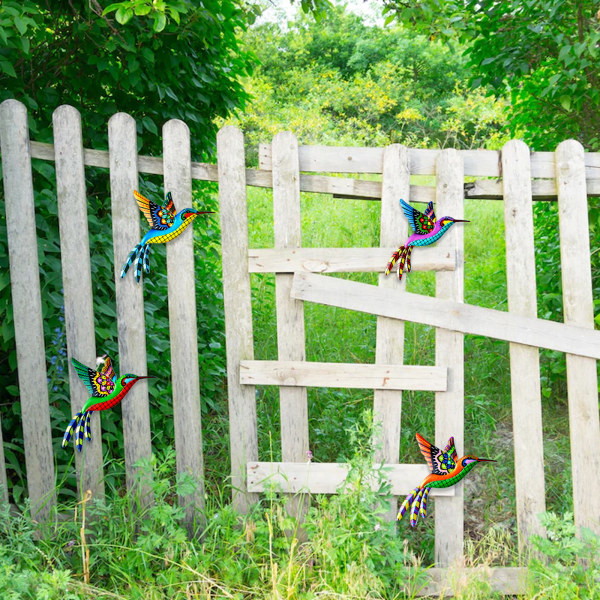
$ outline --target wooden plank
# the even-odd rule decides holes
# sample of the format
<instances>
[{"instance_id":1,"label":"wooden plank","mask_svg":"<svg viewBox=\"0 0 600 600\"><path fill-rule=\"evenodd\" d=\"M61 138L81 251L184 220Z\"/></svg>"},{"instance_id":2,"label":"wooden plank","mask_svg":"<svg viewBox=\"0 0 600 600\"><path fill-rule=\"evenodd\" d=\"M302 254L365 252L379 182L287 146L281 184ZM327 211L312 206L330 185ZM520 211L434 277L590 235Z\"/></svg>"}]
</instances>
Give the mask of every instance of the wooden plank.
<instances>
[{"instance_id":1,"label":"wooden plank","mask_svg":"<svg viewBox=\"0 0 600 600\"><path fill-rule=\"evenodd\" d=\"M378 248L298 248L276 249L250 249L248 254L249 264L249 272L254 273L293 273L299 271L319 273L354 272L376 272L383 273L390 257L398 246ZM455 257L453 253L433 247L423 247L416 255L412 263L412 271L454 271Z\"/></svg>"},{"instance_id":2,"label":"wooden plank","mask_svg":"<svg viewBox=\"0 0 600 600\"><path fill-rule=\"evenodd\" d=\"M198 357L193 236L193 225L166 245L168 281L168 297L173 404L177 471L179 476L185 473L193 477L196 483L194 491L188 495L178 494L179 505L185 507L185 524L190 533L203 525L202 511L204 507L204 478ZM163 125L164 185L165 193L171 192L177 210L192 206L190 143L189 129L184 122L173 119Z\"/></svg>"},{"instance_id":3,"label":"wooden plank","mask_svg":"<svg viewBox=\"0 0 600 600\"><path fill-rule=\"evenodd\" d=\"M71 106L64 105L57 108L53 113L58 209L67 347L71 407L74 414L80 411L90 395L77 374L71 362L72 357L90 367L96 364L95 325L94 320L88 226L81 120L79 112ZM78 477L78 492L81 497L90 489L94 498L103 498L104 492L101 429L101 413L97 412L91 420L92 441L85 444L82 453L75 452L75 461Z\"/></svg>"},{"instance_id":4,"label":"wooden plank","mask_svg":"<svg viewBox=\"0 0 600 600\"><path fill-rule=\"evenodd\" d=\"M240 130L228 125L219 131L217 137L217 151L219 175L219 193L225 324L227 364L227 388L229 413L231 472L231 482L233 493L233 506L237 512L246 513L259 498L256 494L248 492L246 478L246 462L258 460L257 422L255 388L250 385L240 385L240 360L253 360L253 339L250 277L248 271L248 224L246 192L244 138Z\"/></svg>"},{"instance_id":5,"label":"wooden plank","mask_svg":"<svg viewBox=\"0 0 600 600\"><path fill-rule=\"evenodd\" d=\"M273 161L273 204L275 249L301 247L300 193L299 184L298 142L294 135L289 132L282 132L275 136L272 143ZM303 303L290 297L290 292L293 276L288 273L275 275L276 283L277 344L279 360L305 361L305 331ZM280 407L282 461L297 462L306 460L309 444L307 391L305 387L294 387L284 386L279 389ZM300 519L308 506L301 498L288 500L288 513Z\"/></svg>"},{"instance_id":6,"label":"wooden plank","mask_svg":"<svg viewBox=\"0 0 600 600\"><path fill-rule=\"evenodd\" d=\"M543 535L544 530L539 521L539 515L545 512L545 496L542 413L540 383L539 350L534 347L511 343L510 348L512 415L515 468L517 520L520 551L530 548L531 535ZM529 149L523 141L513 140L504 145L502 152L502 166L504 177L504 208L508 302L509 312L529 317L537 318L537 302L531 174Z\"/></svg>"},{"instance_id":7,"label":"wooden plank","mask_svg":"<svg viewBox=\"0 0 600 600\"><path fill-rule=\"evenodd\" d=\"M384 148L320 146L299 146L300 172L382 173ZM464 163L464 174L468 176L491 177L501 177L501 152L477 149L459 151ZM438 156L442 150L436 149L409 149L409 167L412 175L434 175ZM554 156L552 152L534 152L531 156L532 177L552 179L556 177ZM590 179L600 179L600 153L585 153L586 177ZM263 170L271 170L272 160L269 144L259 144L259 168Z\"/></svg>"},{"instance_id":8,"label":"wooden plank","mask_svg":"<svg viewBox=\"0 0 600 600\"><path fill-rule=\"evenodd\" d=\"M240 361L240 384L318 387L333 387L363 389L398 390L419 390L436 391L445 390L447 386L447 369L442 367L416 366L404 366L396 364L372 364L283 361Z\"/></svg>"},{"instance_id":9,"label":"wooden plank","mask_svg":"<svg viewBox=\"0 0 600 600\"><path fill-rule=\"evenodd\" d=\"M501 311L409 293L384 292L375 286L337 278L308 273L295 273L291 293L294 298L420 323L464 333L478 335L595 358L600 358L600 331L592 331L583 327L521 316Z\"/></svg>"},{"instance_id":10,"label":"wooden plank","mask_svg":"<svg viewBox=\"0 0 600 600\"><path fill-rule=\"evenodd\" d=\"M137 136L135 119L124 113L117 113L110 118L108 124L108 136L110 163L111 208L114 256L114 271L119 348L118 367L121 374L125 373L162 375L162 373L148 373L146 354L146 338L143 295L143 286L136 282L132 272L122 279L121 274L122 266L132 248L140 242L140 213L132 191L139 189L137 166ZM126 480L128 490L136 492L141 507L148 507L153 501L148 472L144 481L139 481L139 468L134 466L139 460L151 458L152 453L148 388L148 382L140 381L130 390L122 404L122 416L125 456Z\"/></svg>"},{"instance_id":11,"label":"wooden plank","mask_svg":"<svg viewBox=\"0 0 600 600\"><path fill-rule=\"evenodd\" d=\"M579 142L571 140L560 143L556 152L556 172L558 187L558 197L564 322L582 328L594 329L594 315L590 258L588 212L586 191L584 153L583 148ZM591 358L584 358L576 351L566 356L574 507L575 524L577 528L587 528L600 536L600 442L600 422L598 408L598 378L596 361Z\"/></svg>"},{"instance_id":12,"label":"wooden plank","mask_svg":"<svg viewBox=\"0 0 600 600\"><path fill-rule=\"evenodd\" d=\"M487 583L493 592L508 596L522 595L526 593L528 573L527 568L517 567L494 567L484 566L471 568L459 567L453 564L452 568L439 568L435 567L427 570L425 574L427 581L426 585L415 591L415 596L436 596L442 598L458 595L462 597L468 585L472 586L476 582Z\"/></svg>"},{"instance_id":13,"label":"wooden plank","mask_svg":"<svg viewBox=\"0 0 600 600\"><path fill-rule=\"evenodd\" d=\"M408 224L399 204L399 197L409 201L410 185L409 156L406 146L395 144L384 149L382 168L383 172L380 223L380 245L387 248L393 247L392 253L408 239ZM394 464L399 462L400 436L402 405L402 391L375 389L374 394L373 422L377 427L374 437L374 461ZM402 321L379 316L376 325L376 346L375 363L380 364L402 364L404 359L404 341L405 327ZM406 276L400 282L393 273L387 276L380 272L378 283L380 289L401 292L406 289ZM386 519L391 521L396 519L398 510L398 498L393 496ZM390 252L380 266L385 267L391 256Z\"/></svg>"},{"instance_id":14,"label":"wooden plank","mask_svg":"<svg viewBox=\"0 0 600 600\"><path fill-rule=\"evenodd\" d=\"M349 465L342 463L315 463L306 461L302 463L282 462L249 462L247 466L249 490L257 492L263 492L270 487L275 486L283 493L296 494L300 492L309 492L313 494L333 494L338 492L338 488L345 482L349 469ZM391 493L396 496L408 494L414 489L415 485L430 473L426 464L399 464L383 464L383 474L391 487ZM439 497L450 496L454 495L454 487L448 488L432 488L431 495ZM379 481L373 481L372 486L375 491L379 488Z\"/></svg>"},{"instance_id":15,"label":"wooden plank","mask_svg":"<svg viewBox=\"0 0 600 600\"><path fill-rule=\"evenodd\" d=\"M6 472L6 468L3 443L2 426L0 417L0 502L9 503L8 486Z\"/></svg>"},{"instance_id":16,"label":"wooden plank","mask_svg":"<svg viewBox=\"0 0 600 600\"><path fill-rule=\"evenodd\" d=\"M435 365L448 365L448 389L435 394L435 437L438 443L445 443L453 435L458 448L464 447L464 337L462 333L438 327L435 332ZM443 500L435 511L435 549L436 565L447 566L459 563L463 558L464 526L464 480L455 485L456 493L453 498ZM464 180L462 154L449 148L438 155L436 167L436 215L450 215L459 219L464 218L463 186ZM436 298L462 303L464 299L464 229L468 222L453 225L436 244L441 249L456 254L456 267L454 273L436 273Z\"/></svg>"},{"instance_id":17,"label":"wooden plank","mask_svg":"<svg viewBox=\"0 0 600 600\"><path fill-rule=\"evenodd\" d=\"M26 108L21 102L10 99L0 103L0 148L2 163L13 314L18 368L18 379L22 418L28 488L32 517L39 521L47 521L56 502L52 438L50 423L44 336L43 331L32 174L29 147L29 133Z\"/></svg>"}]
</instances>

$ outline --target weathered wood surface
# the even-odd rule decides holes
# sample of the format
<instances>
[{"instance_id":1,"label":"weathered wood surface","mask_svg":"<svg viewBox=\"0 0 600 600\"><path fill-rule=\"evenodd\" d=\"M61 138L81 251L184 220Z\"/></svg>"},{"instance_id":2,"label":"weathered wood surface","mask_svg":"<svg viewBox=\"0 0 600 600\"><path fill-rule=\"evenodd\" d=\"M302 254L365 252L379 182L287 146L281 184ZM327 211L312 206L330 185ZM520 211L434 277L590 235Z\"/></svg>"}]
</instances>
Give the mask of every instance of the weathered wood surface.
<instances>
[{"instance_id":1,"label":"weathered wood surface","mask_svg":"<svg viewBox=\"0 0 600 600\"><path fill-rule=\"evenodd\" d=\"M446 391L437 392L435 396L435 437L438 444L454 436L459 448L464 448L464 337L462 333L438 327L435 332L435 365L446 365L448 369L448 387ZM464 480L455 485L456 491L454 498L442 500L435 510L435 549L436 565L449 566L462 560L464 531ZM459 219L464 218L463 186L464 181L462 154L455 150L449 149L439 153L436 166L436 216L450 215ZM460 303L464 302L464 229L470 223L459 223L452 226L436 244L442 250L455 253L456 267L453 273L436 273L436 298Z\"/></svg>"},{"instance_id":2,"label":"weathered wood surface","mask_svg":"<svg viewBox=\"0 0 600 600\"><path fill-rule=\"evenodd\" d=\"M166 245L168 281L168 297L172 383L177 472L180 476L185 473L193 477L196 483L195 491L189 495L179 495L179 502L186 510L185 523L189 531L202 524L200 514L195 510L204 508L204 478L198 357L193 235L194 223L181 234ZM163 126L164 184L165 194L170 191L177 211L192 206L190 136L187 124L177 120L170 120ZM213 218L200 215L198 219Z\"/></svg>"},{"instance_id":3,"label":"weathered wood surface","mask_svg":"<svg viewBox=\"0 0 600 600\"><path fill-rule=\"evenodd\" d=\"M319 273L354 272L384 272L389 259L399 246L378 248L330 248L250 249L248 256L250 273L292 273L300 271ZM455 256L450 252L432 246L422 248L412 261L412 271L449 271L454 270L455 262Z\"/></svg>"},{"instance_id":4,"label":"weathered wood surface","mask_svg":"<svg viewBox=\"0 0 600 600\"><path fill-rule=\"evenodd\" d=\"M300 172L377 173L382 173L384 148L320 146L299 146ZM459 150L463 160L465 176L494 177L501 177L501 151L477 150ZM411 149L409 151L409 168L411 175L433 175L436 171L436 161L442 150L430 149ZM532 177L552 179L556 178L554 152L534 152L531 156ZM586 153L584 158L585 166L585 178L590 179L600 179L600 153ZM259 144L259 168L263 170L271 170L272 160L269 144Z\"/></svg>"},{"instance_id":5,"label":"weathered wood surface","mask_svg":"<svg viewBox=\"0 0 600 600\"><path fill-rule=\"evenodd\" d=\"M41 300L34 204L33 182L29 146L29 133L26 108L20 102L10 99L0 103L0 143L3 177L13 313L18 369L18 376L28 488L32 515L36 520L46 521L56 503L52 436L50 426L49 404Z\"/></svg>"},{"instance_id":6,"label":"weathered wood surface","mask_svg":"<svg viewBox=\"0 0 600 600\"><path fill-rule=\"evenodd\" d=\"M67 349L71 406L73 414L80 411L90 395L87 389L77 374L71 362L72 357L89 367L94 367L96 361L95 328L93 306L86 194L81 121L80 113L72 106L62 105L53 112L54 145L55 151L58 211ZM81 497L90 489L94 498L104 497L102 442L101 437L101 416L98 412L91 420L92 443L85 443L82 453L76 452L75 457L79 493Z\"/></svg>"},{"instance_id":7,"label":"weathered wood surface","mask_svg":"<svg viewBox=\"0 0 600 600\"><path fill-rule=\"evenodd\" d=\"M485 566L470 568L458 567L454 565L450 568L439 568L435 567L427 570L426 576L429 581L426 585L416 591L416 596L435 596L444 598L462 594L469 584L473 585L473 582L484 582L490 585L492 591L507 596L521 595L526 593L528 572L526 568L516 567L489 567Z\"/></svg>"},{"instance_id":8,"label":"weathered wood surface","mask_svg":"<svg viewBox=\"0 0 600 600\"><path fill-rule=\"evenodd\" d=\"M563 302L565 323L583 328L589 328L591 336L594 326L594 313L591 274L588 214L585 175L585 156L582 145L572 139L561 143L556 149L556 174L557 178ZM598 406L598 380L596 360L583 357L576 351L566 356L573 486L575 524L578 528L585 527L600 535L600 424Z\"/></svg>"},{"instance_id":9,"label":"weathered wood surface","mask_svg":"<svg viewBox=\"0 0 600 600\"><path fill-rule=\"evenodd\" d=\"M246 193L244 139L241 130L228 126L221 129L217 136L217 150L219 174L219 202L220 208L224 306L226 342L227 384L230 436L231 478L233 493L233 506L237 511L245 513L259 499L256 494L247 492L246 462L258 460L257 421L255 387L240 384L240 362L254 357L250 276L248 272L248 223Z\"/></svg>"},{"instance_id":10,"label":"weathered wood surface","mask_svg":"<svg viewBox=\"0 0 600 600\"><path fill-rule=\"evenodd\" d=\"M545 494L542 415L540 379L539 350L534 347L510 343L510 358L513 438L515 463L516 502L519 545L521 551L528 549L531 535L542 535L543 531L538 516L545 511ZM502 153L502 167L504 175L504 208L508 304L510 313L537 318L537 309L533 209L531 185L530 153L527 145L520 141L514 140L504 145Z\"/></svg>"},{"instance_id":11,"label":"weathered wood surface","mask_svg":"<svg viewBox=\"0 0 600 600\"><path fill-rule=\"evenodd\" d=\"M283 462L249 462L247 466L248 472L248 485L250 490L257 492L263 492L271 486L275 486L285 493L295 494L301 492L329 494L337 493L339 486L345 482L349 469L349 465L343 463ZM391 493L396 496L409 494L415 488L415 483L425 478L430 472L426 464L399 464L384 464L385 471L383 475L391 487ZM448 488L432 488L431 496L452 496L455 492L453 487ZM379 482L374 480L372 486L374 490L379 489Z\"/></svg>"},{"instance_id":12,"label":"weathered wood surface","mask_svg":"<svg viewBox=\"0 0 600 600\"><path fill-rule=\"evenodd\" d=\"M273 195L274 239L276 248L297 248L301 246L301 232L298 143L294 135L289 132L282 132L275 136L272 143L273 153ZM305 361L305 329L303 303L290 297L293 275L288 273L275 275L275 295L276 301L278 358L282 360ZM308 410L307 391L305 387L282 386L279 390L282 457L283 461L296 462L305 460L309 449ZM290 498L287 504L287 509L290 514L301 519L308 505L299 498Z\"/></svg>"},{"instance_id":13,"label":"weathered wood surface","mask_svg":"<svg viewBox=\"0 0 600 600\"><path fill-rule=\"evenodd\" d=\"M157 373L149 373L146 358L146 335L144 313L143 284L135 281L133 268L121 279L121 269L131 250L141 240L140 221L140 212L132 192L139 189L137 166L137 136L135 119L124 113L117 113L109 119L108 128L111 198L111 208L114 256L114 270L119 353L117 364L119 373L132 373L140 375L161 375ZM150 459L152 451L151 440L149 400L149 387L154 385L151 380L138 382L128 393L122 404L122 418L125 454L126 481L128 490L134 490L139 479L139 469L133 466L142 459ZM152 501L150 482L145 480L136 490L141 507L147 507Z\"/></svg>"},{"instance_id":14,"label":"weathered wood surface","mask_svg":"<svg viewBox=\"0 0 600 600\"><path fill-rule=\"evenodd\" d=\"M290 361L240 361L240 384L316 387L336 387L362 389L401 390L417 390L436 391L445 390L447 386L447 369L442 367L418 366L404 366L396 364L373 364Z\"/></svg>"},{"instance_id":15,"label":"weathered wood surface","mask_svg":"<svg viewBox=\"0 0 600 600\"><path fill-rule=\"evenodd\" d=\"M384 150L382 168L383 172L380 223L380 246L388 248L395 245L392 252L402 245L408 236L408 223L399 204L399 197L409 201L410 175L408 149L404 146L395 143ZM402 391L375 389L374 396L373 421L379 426L379 431L374 438L375 449L374 454L375 461L394 464L399 462L400 437L402 406ZM390 319L386 317L378 316L376 326L376 343L375 362L382 364L402 364L404 359L404 341L405 327L402 321ZM406 290L406 276L400 282L393 271L388 277L380 273L378 283L380 289L402 291ZM397 498L393 498L386 518L391 521L397 517ZM391 252L381 265L387 265Z\"/></svg>"},{"instance_id":16,"label":"weathered wood surface","mask_svg":"<svg viewBox=\"0 0 600 600\"><path fill-rule=\"evenodd\" d=\"M375 286L311 273L295 273L291 293L294 298L420 323L464 333L477 335L594 358L600 358L600 331L594 331L578 326L520 316L506 312L409 293L384 292Z\"/></svg>"},{"instance_id":17,"label":"weathered wood surface","mask_svg":"<svg viewBox=\"0 0 600 600\"><path fill-rule=\"evenodd\" d=\"M300 191L331 194L335 197L378 200L381 198L381 182L300 173ZM502 182L498 175L494 175L495 179L484 179L464 183L464 198L502 200ZM600 195L600 162L599 153L586 153L587 195ZM532 184L532 195L535 200L557 200L555 175L546 175L548 179L533 179ZM218 165L196 162L191 163L192 179L207 181L218 181ZM262 169L246 169L246 185L267 188L272 188L272 171ZM162 157L138 156L138 171L142 173L163 175L164 171ZM435 199L435 187L427 185L410 185L410 201L427 203ZM84 149L84 162L86 166L109 168L109 157L106 151ZM54 145L38 142L31 142L32 158L54 161Z\"/></svg>"}]
</instances>

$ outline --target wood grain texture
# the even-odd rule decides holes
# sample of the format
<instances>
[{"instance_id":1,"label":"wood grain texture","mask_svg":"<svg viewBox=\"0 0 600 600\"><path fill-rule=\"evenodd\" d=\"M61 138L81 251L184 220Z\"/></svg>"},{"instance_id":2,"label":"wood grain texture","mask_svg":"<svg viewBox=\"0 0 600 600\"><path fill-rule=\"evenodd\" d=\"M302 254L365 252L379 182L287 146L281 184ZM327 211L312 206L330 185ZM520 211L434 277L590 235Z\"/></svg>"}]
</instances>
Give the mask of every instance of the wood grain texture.
<instances>
[{"instance_id":1,"label":"wood grain texture","mask_svg":"<svg viewBox=\"0 0 600 600\"><path fill-rule=\"evenodd\" d=\"M2 163L13 314L18 368L18 377L28 490L33 518L40 521L47 521L56 502L52 438L50 423L44 336L43 332L39 269L35 220L33 185L29 147L29 133L26 108L22 103L11 99L0 103L0 148Z\"/></svg>"},{"instance_id":2,"label":"wood grain texture","mask_svg":"<svg viewBox=\"0 0 600 600\"><path fill-rule=\"evenodd\" d=\"M219 174L219 197L221 228L223 283L227 368L227 388L229 412L231 471L234 509L245 514L258 499L257 494L247 492L246 462L258 460L257 422L255 388L251 385L241 385L240 380L240 361L254 359L250 276L248 272L248 225L245 171L244 139L240 129L228 126L221 129L217 136L217 154Z\"/></svg>"},{"instance_id":3,"label":"wood grain texture","mask_svg":"<svg viewBox=\"0 0 600 600\"><path fill-rule=\"evenodd\" d=\"M290 132L283 132L273 138L273 203L275 248L297 248L301 246L300 196L297 147L297 139ZM290 361L305 361L305 331L303 303L290 297L290 290L293 276L289 274L277 274L276 279L277 340L279 360ZM307 394L306 387L280 387L280 401L282 456L284 461L294 462L305 460L309 448Z\"/></svg>"},{"instance_id":4,"label":"wood grain texture","mask_svg":"<svg viewBox=\"0 0 600 600\"><path fill-rule=\"evenodd\" d=\"M448 367L448 390L435 393L435 437L438 445L453 436L458 447L464 449L464 337L462 333L438 327L435 332L435 365ZM443 499L435 508L435 556L437 565L448 566L463 561L464 521L464 481L455 485L456 493L452 499ZM439 153L437 160L436 198L435 211L438 219L445 215L460 219L464 218L463 188L464 174L462 156L457 150L449 149ZM456 266L453 273L436 273L436 298L460 303L464 302L464 229L470 223L459 223L452 226L436 244L440 249L456 254Z\"/></svg>"},{"instance_id":5,"label":"wood grain texture","mask_svg":"<svg viewBox=\"0 0 600 600\"><path fill-rule=\"evenodd\" d=\"M319 273L354 272L374 272L383 273L390 257L399 246L376 248L301 248L279 249L249 249L249 272L266 273L292 273L300 271ZM438 270L449 271L454 270L455 262L455 257L452 253L433 247L422 247L412 260L412 271L427 271Z\"/></svg>"},{"instance_id":6,"label":"wood grain texture","mask_svg":"<svg viewBox=\"0 0 600 600\"><path fill-rule=\"evenodd\" d=\"M342 463L315 463L311 462L297 463L283 462L279 463L261 462L248 462L248 481L249 489L261 493L270 487L275 486L285 493L309 492L313 494L333 494L338 492L340 487L346 480L350 465ZM385 464L383 475L391 487L391 494L396 495L405 495L411 492L415 486L415 482L423 479L430 473L426 464L399 464ZM450 496L454 494L454 487L448 488L432 488L430 495L439 497ZM372 489L379 490L379 481L372 481ZM376 462L376 468L381 464Z\"/></svg>"},{"instance_id":7,"label":"wood grain texture","mask_svg":"<svg viewBox=\"0 0 600 600\"><path fill-rule=\"evenodd\" d=\"M301 246L300 196L299 179L298 142L294 135L289 132L282 132L275 136L272 143L273 159L273 196L274 236L276 249L285 248L297 248ZM282 360L305 361L305 329L303 303L290 297L290 292L293 276L289 274L275 274L275 284L278 358ZM282 457L283 461L298 462L306 459L309 448L308 412L307 391L305 387L280 386L279 390ZM287 503L287 510L292 516L302 519L308 505L300 498L290 498Z\"/></svg>"},{"instance_id":8,"label":"wood grain texture","mask_svg":"<svg viewBox=\"0 0 600 600\"><path fill-rule=\"evenodd\" d=\"M399 198L410 201L410 175L408 149L404 146L395 144L385 148L382 159L382 194L380 224L380 246L388 248L393 246L393 252L408 238L408 223L399 204ZM374 393L373 419L380 432L374 436L375 451L374 456L375 461L394 464L399 462L400 436L402 405L402 391L376 389ZM376 343L375 362L383 364L403 364L405 324L401 321L378 316L376 326ZM393 272L387 277L381 272L378 279L378 286L383 290L394 290L402 293L406 288L406 276L400 282ZM392 498L390 508L386 516L387 520L393 521L397 515L397 498ZM381 264L386 266L392 253Z\"/></svg>"},{"instance_id":9,"label":"wood grain texture","mask_svg":"<svg viewBox=\"0 0 600 600\"><path fill-rule=\"evenodd\" d=\"M557 175L563 304L565 323L583 328L589 328L591 334L594 327L594 316L589 239L589 229L585 174L585 157L583 147L576 140L561 142L556 151L556 177ZM596 360L579 356L575 352L566 356L573 486L575 524L578 528L585 527L600 535L600 424L598 406L598 380Z\"/></svg>"},{"instance_id":10,"label":"wood grain texture","mask_svg":"<svg viewBox=\"0 0 600 600\"><path fill-rule=\"evenodd\" d=\"M111 208L114 256L114 271L119 349L118 364L119 374L132 373L140 375L161 375L148 372L146 353L146 335L144 313L143 284L135 281L133 269L122 279L120 275L123 263L134 246L140 242L140 212L132 192L139 189L137 166L137 136L135 119L124 113L117 113L110 118L108 128L111 198ZM152 454L148 386L153 384L152 380L138 382L128 393L122 404L122 416L125 456L126 480L128 490L137 492L141 507L148 507L153 502L150 481L139 482L139 469L134 466L138 461L151 458Z\"/></svg>"},{"instance_id":11,"label":"wood grain texture","mask_svg":"<svg viewBox=\"0 0 600 600\"><path fill-rule=\"evenodd\" d=\"M516 494L517 520L520 551L530 549L530 539L532 535L543 535L544 530L539 521L539 515L545 511L545 496L542 411L540 381L539 350L533 347L510 343L510 356L512 412ZM513 140L504 145L502 152L506 257L508 303L509 312L529 317L537 318L537 310L533 210L531 186L530 152L524 142Z\"/></svg>"},{"instance_id":12,"label":"wood grain texture","mask_svg":"<svg viewBox=\"0 0 600 600\"><path fill-rule=\"evenodd\" d=\"M373 173L382 173L384 148L321 146L299 146L299 153L300 172ZM464 176L501 177L502 173L500 168L501 156L500 151L484 150L459 150L464 166ZM436 171L436 162L442 150L432 149L418 149L410 148L409 153L409 167L411 175L434 175ZM531 158L532 177L552 179L556 177L554 152L533 152ZM585 177L594 180L600 179L600 153L585 153ZM271 170L272 160L270 148L267 144L260 144L259 149L259 168L263 170Z\"/></svg>"},{"instance_id":13,"label":"wood grain texture","mask_svg":"<svg viewBox=\"0 0 600 600\"><path fill-rule=\"evenodd\" d=\"M478 335L595 358L600 358L600 332L572 325L520 316L501 311L409 293L384 292L375 286L311 273L295 273L291 293L294 298L400 319L413 321L464 333Z\"/></svg>"},{"instance_id":14,"label":"wood grain texture","mask_svg":"<svg viewBox=\"0 0 600 600\"><path fill-rule=\"evenodd\" d=\"M288 361L240 361L240 384L316 387L330 387L389 390L419 390L436 391L445 390L447 386L447 369L439 367L417 366L405 366L394 364L371 364Z\"/></svg>"},{"instance_id":15,"label":"wood grain texture","mask_svg":"<svg viewBox=\"0 0 600 600\"><path fill-rule=\"evenodd\" d=\"M193 236L194 223L176 238L166 244L168 283L168 296L172 382L177 472L179 476L186 474L194 479L196 484L194 492L189 495L179 495L179 504L185 507L185 521L188 532L203 526L201 514L195 510L202 510L204 506L204 481L198 355ZM164 186L165 195L170 191L177 211L192 206L190 136L188 126L180 120L170 120L163 126ZM197 220L207 218L201 214Z\"/></svg>"},{"instance_id":16,"label":"wood grain texture","mask_svg":"<svg viewBox=\"0 0 600 600\"><path fill-rule=\"evenodd\" d=\"M57 194L65 320L71 404L73 414L79 412L90 395L71 363L72 357L90 367L94 367L96 362L95 329L93 306L86 194L81 119L79 112L71 106L62 105L53 112L53 121L57 187ZM91 420L92 443L85 443L82 453L75 452L79 496L83 496L87 490L91 490L94 498L102 498L104 494L101 430L101 413L97 412Z\"/></svg>"}]
</instances>

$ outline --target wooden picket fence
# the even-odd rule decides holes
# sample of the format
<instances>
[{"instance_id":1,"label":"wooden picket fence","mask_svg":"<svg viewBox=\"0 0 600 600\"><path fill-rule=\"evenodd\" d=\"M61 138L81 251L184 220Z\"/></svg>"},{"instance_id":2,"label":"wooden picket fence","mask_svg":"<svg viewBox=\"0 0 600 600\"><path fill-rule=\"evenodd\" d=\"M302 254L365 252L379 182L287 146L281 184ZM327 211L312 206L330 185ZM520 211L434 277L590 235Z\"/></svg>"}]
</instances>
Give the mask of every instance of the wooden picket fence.
<instances>
[{"instance_id":1,"label":"wooden picket fence","mask_svg":"<svg viewBox=\"0 0 600 600\"><path fill-rule=\"evenodd\" d=\"M161 175L181 206L191 199L191 179L218 181L221 225L233 503L243 513L272 482L289 496L290 509L301 511L306 502L301 492L334 494L347 475L345 465L306 462L309 445L307 386L374 389L374 416L381 423L378 460L386 464L394 497L406 495L427 472L426 466L399 463L402 390L435 391L435 441L440 444L454 434L459 450L464 450L464 334L476 334L510 342L517 521L520 548L527 551L532 533L543 533L536 516L545 510L545 497L539 347L566 352L575 522L600 534L600 432L596 362L600 357L600 334L594 327L586 196L600 194L600 154L585 153L579 142L565 141L553 152L531 153L522 141L509 141L501 151L414 150L398 145L381 148L300 147L291 133L281 133L259 151L259 169L246 169L242 132L227 126L217 134L217 165L191 162L189 130L181 121L168 121L163 128L163 158L137 156L135 120L122 112L109 119L109 152L82 148L80 113L70 106L59 107L54 114L54 145L30 142L25 106L11 99L0 104L0 136L28 488L34 516L45 520L55 504L53 454L49 414L31 167L32 157L55 161L68 355L93 365L95 355L84 166L110 169L114 254L123 258L140 239L139 211L131 196L141 172ZM408 235L408 225L397 204L400 197L413 202L436 202L436 213L462 217L464 198L495 198L504 202L509 312L464 304L463 228L453 227L434 247L422 248L413 256L413 270L436 270L436 298L406 293L405 282L381 274L390 255ZM189 527L204 501L201 423L197 357L192 234L184 234L166 246L177 470L197 477L198 485L192 494L181 498ZM381 232L379 248L302 248L300 229L300 191L381 201ZM375 365L306 362L303 305L307 300L378 315ZM537 319L532 200L558 200L564 310L564 324ZM419 593L451 592L450 567L454 573L462 558L464 535L463 486L436 491L435 568L428 571L431 583ZM116 300L121 371L147 373L142 287L131 278L120 279L121 259L115 261ZM275 272L278 361L254 361L250 274ZM151 453L147 386L137 384L122 407L127 487L136 485L134 464ZM282 463L259 462L255 385L280 386ZM252 249L248 243L247 186L273 188L275 248ZM404 321L435 326L435 366L403 365ZM100 419L94 419L92 442L76 465L81 489L103 496ZM498 567L477 573L499 591L510 595L524 590L524 571L516 567ZM325 275L346 272L379 272L377 287ZM87 396L70 370L72 410L79 410ZM381 182L313 173L382 173ZM436 186L411 185L410 175L435 175ZM7 479L0 442L0 485ZM481 179L465 184L465 177Z\"/></svg>"}]
</instances>

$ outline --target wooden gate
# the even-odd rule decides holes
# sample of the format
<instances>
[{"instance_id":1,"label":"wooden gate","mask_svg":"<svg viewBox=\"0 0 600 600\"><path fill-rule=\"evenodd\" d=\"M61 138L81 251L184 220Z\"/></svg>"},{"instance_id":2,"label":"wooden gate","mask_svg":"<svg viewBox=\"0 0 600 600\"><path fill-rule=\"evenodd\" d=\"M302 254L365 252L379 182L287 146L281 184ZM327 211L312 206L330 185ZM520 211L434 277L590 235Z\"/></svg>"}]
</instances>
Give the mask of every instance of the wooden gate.
<instances>
[{"instance_id":1,"label":"wooden gate","mask_svg":"<svg viewBox=\"0 0 600 600\"><path fill-rule=\"evenodd\" d=\"M273 482L285 493L335 493L348 471L342 464L308 463L307 386L374 389L374 416L381 424L379 461L386 463L393 496L407 495L428 470L424 465L399 464L402 389L435 391L435 439L439 445L454 434L459 450L464 448L464 334L478 334L510 342L510 355L519 548L527 550L532 533L543 534L537 515L545 511L545 493L539 359L539 347L567 352L567 365L575 524L600 533L600 435L596 362L600 355L600 332L594 331L589 241L587 234L587 195L600 192L600 154L585 154L579 142L564 141L554 153L533 153L520 141L507 142L502 151L413 150L396 144L384 149L300 147L291 133L278 134L271 145L260 148L260 169L272 173L275 248L249 249L243 136L239 130L227 127L219 132L218 149L231 437L232 478L238 491L233 500L241 511ZM413 270L436 270L436 298L407 293L404 282L382 274L390 255L408 235L407 222L397 205L399 197L414 202L435 202L436 213L462 218L464 196L504 199L509 313L464 304L464 268L463 229L454 226L434 247L420 248L414 256ZM329 192L342 197L381 199L380 248L302 248L300 232L300 190ZM377 315L376 361L373 365L306 362L303 308L305 300ZM565 307L565 324L537 319L532 199L558 197L563 294ZM446 567L460 565L463 555L463 482L448 490L436 490L435 557L438 568L429 571L433 583L421 593L448 590ZM250 273L275 273L278 361L254 361L250 285ZM255 385L279 385L280 397L282 463L258 462ZM436 327L435 367L403 365L404 324L407 320ZM518 568L497 568L481 573L498 592L515 593L523 589L523 571ZM367 271L380 273L378 287L323 274ZM382 173L382 183L316 175L309 172ZM436 187L411 186L410 175L435 175ZM465 176L494 178L465 184Z\"/></svg>"}]
</instances>

